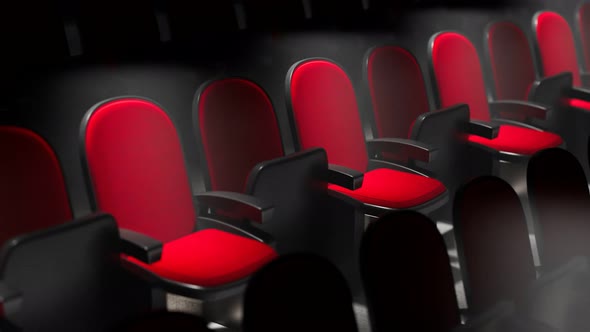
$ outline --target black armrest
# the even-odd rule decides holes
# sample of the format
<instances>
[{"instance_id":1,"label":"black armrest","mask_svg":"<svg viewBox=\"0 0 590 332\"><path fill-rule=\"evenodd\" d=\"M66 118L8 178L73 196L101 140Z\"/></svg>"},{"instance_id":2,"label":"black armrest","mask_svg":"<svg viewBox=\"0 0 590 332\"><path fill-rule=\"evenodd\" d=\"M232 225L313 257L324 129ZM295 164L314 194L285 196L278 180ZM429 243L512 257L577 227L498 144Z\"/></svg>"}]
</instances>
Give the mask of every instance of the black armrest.
<instances>
[{"instance_id":1,"label":"black armrest","mask_svg":"<svg viewBox=\"0 0 590 332\"><path fill-rule=\"evenodd\" d=\"M363 182L364 174L358 171L339 165L329 164L329 167L327 175L327 182L343 187L350 190L355 190L361 188Z\"/></svg>"},{"instance_id":2,"label":"black armrest","mask_svg":"<svg viewBox=\"0 0 590 332\"><path fill-rule=\"evenodd\" d=\"M163 246L161 242L146 235L127 229L120 229L121 247L122 253L133 257L145 263L150 264L159 261L161 257Z\"/></svg>"},{"instance_id":3,"label":"black armrest","mask_svg":"<svg viewBox=\"0 0 590 332\"><path fill-rule=\"evenodd\" d=\"M505 113L524 116L528 120L534 118L544 120L548 118L549 113L551 109L549 107L524 101L506 100L500 101L494 101L489 103L491 112L493 118L501 118L506 117L501 115L501 113Z\"/></svg>"},{"instance_id":4,"label":"black armrest","mask_svg":"<svg viewBox=\"0 0 590 332\"><path fill-rule=\"evenodd\" d=\"M276 241L273 236L266 231L255 225L247 220L229 220L226 218L221 218L217 216L210 217L200 215L198 222L198 227L197 231L200 231L211 228L238 235L247 237L274 247L276 243Z\"/></svg>"},{"instance_id":5,"label":"black armrest","mask_svg":"<svg viewBox=\"0 0 590 332\"><path fill-rule=\"evenodd\" d=\"M463 129L465 134L470 134L482 137L489 139L493 139L497 137L499 132L499 126L496 124L478 121L473 120L469 122L466 122Z\"/></svg>"},{"instance_id":6,"label":"black armrest","mask_svg":"<svg viewBox=\"0 0 590 332\"><path fill-rule=\"evenodd\" d=\"M528 100L537 104L548 105L558 105L565 91L572 87L573 77L571 72L564 72L551 76L547 76L533 82L529 90L528 96Z\"/></svg>"},{"instance_id":7,"label":"black armrest","mask_svg":"<svg viewBox=\"0 0 590 332\"><path fill-rule=\"evenodd\" d=\"M571 87L571 88L565 90L564 94L565 96L573 99L577 99L585 101L590 102L590 90L586 89L580 88Z\"/></svg>"},{"instance_id":8,"label":"black armrest","mask_svg":"<svg viewBox=\"0 0 590 332\"><path fill-rule=\"evenodd\" d=\"M200 209L208 210L209 209L215 210L219 209L238 216L261 224L271 220L274 208L272 204L270 203L249 195L233 192L214 191L196 194L195 196Z\"/></svg>"},{"instance_id":9,"label":"black armrest","mask_svg":"<svg viewBox=\"0 0 590 332\"><path fill-rule=\"evenodd\" d=\"M371 157L379 155L384 152L396 154L397 155L404 159L415 160L426 162L430 162L435 159L436 152L438 149L429 145L409 139L388 138L371 139L367 141L368 150Z\"/></svg>"},{"instance_id":10,"label":"black armrest","mask_svg":"<svg viewBox=\"0 0 590 332\"><path fill-rule=\"evenodd\" d=\"M22 294L18 291L10 288L2 282L0 282L0 318L9 316L19 311L20 307L22 303Z\"/></svg>"}]
</instances>

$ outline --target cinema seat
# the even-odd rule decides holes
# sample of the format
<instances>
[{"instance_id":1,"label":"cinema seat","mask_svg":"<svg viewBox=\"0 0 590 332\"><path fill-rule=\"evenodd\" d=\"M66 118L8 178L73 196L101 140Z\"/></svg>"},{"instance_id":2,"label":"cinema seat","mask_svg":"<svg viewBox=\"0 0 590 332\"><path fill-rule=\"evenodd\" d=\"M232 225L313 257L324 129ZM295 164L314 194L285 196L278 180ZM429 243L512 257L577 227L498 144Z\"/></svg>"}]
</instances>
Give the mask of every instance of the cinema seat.
<instances>
[{"instance_id":1,"label":"cinema seat","mask_svg":"<svg viewBox=\"0 0 590 332\"><path fill-rule=\"evenodd\" d=\"M244 78L229 77L204 83L196 93L193 105L193 119L206 191L225 191L249 194L274 205L272 222L256 226L272 236L276 241L276 249L279 254L298 252L311 252L327 257L341 269L347 278L352 278L358 269L350 258L356 256L364 227L362 214L359 208L359 203L351 199L344 200L340 197L333 197L327 189L328 161L324 149L314 148L285 156L279 126L271 100L263 89L254 82ZM355 293L357 283L349 279Z\"/></svg>"},{"instance_id":2,"label":"cinema seat","mask_svg":"<svg viewBox=\"0 0 590 332\"><path fill-rule=\"evenodd\" d=\"M6 125L0 125L0 154L2 158L0 165L0 245L15 236L50 227L68 221L72 218L72 212L62 170L56 155L50 145L41 137L29 129Z\"/></svg>"},{"instance_id":3,"label":"cinema seat","mask_svg":"<svg viewBox=\"0 0 590 332\"><path fill-rule=\"evenodd\" d=\"M372 331L449 331L460 324L460 314L455 293L452 271L443 238L432 221L420 213L413 211L394 211L383 216L368 226L362 241L360 256L361 275L365 291Z\"/></svg>"},{"instance_id":4,"label":"cinema seat","mask_svg":"<svg viewBox=\"0 0 590 332\"><path fill-rule=\"evenodd\" d=\"M469 105L471 119L500 125L498 135L495 139L488 139L471 135L466 135L465 139L478 149L474 150L471 158L482 165L491 165L488 174L496 175L506 180L517 189L524 204L527 204L526 192L521 190L527 161L535 153L546 148L560 147L564 145L562 138L556 134L542 130L528 123L515 121L512 114L522 117L543 119L547 117L548 109L543 106L522 101L496 101L488 102L481 64L477 51L471 42L464 36L456 32L441 32L432 36L429 46L430 62L433 76L432 82L438 107L444 107L458 103L465 103ZM528 214L529 209L525 208Z\"/></svg>"},{"instance_id":5,"label":"cinema seat","mask_svg":"<svg viewBox=\"0 0 590 332\"><path fill-rule=\"evenodd\" d=\"M5 243L0 256L0 302L2 309L0 320L4 320L22 331L104 331L114 327L123 320L149 310L150 300L149 288L142 282L121 269L118 257L119 237L116 224L112 217L104 214L97 214L15 238Z\"/></svg>"},{"instance_id":6,"label":"cinema seat","mask_svg":"<svg viewBox=\"0 0 590 332\"><path fill-rule=\"evenodd\" d=\"M438 104L443 107L461 102L466 103L470 106L471 117L477 120L489 122L494 121L502 122L498 137L492 140L487 140L476 137L468 137L469 141L498 152L501 156L505 154L520 156L529 156L542 149L558 146L562 144L561 138L554 134L542 131L531 126L527 126L523 123L503 119L503 114L508 113L518 114L518 116L537 118L545 118L548 110L542 106L523 102L496 101L488 103L482 69L476 49L468 39L459 33L451 32L443 32L433 35L430 44L430 56Z\"/></svg>"},{"instance_id":7,"label":"cinema seat","mask_svg":"<svg viewBox=\"0 0 590 332\"><path fill-rule=\"evenodd\" d=\"M326 152L320 149L309 149L285 158L280 130L273 106L266 92L254 82L243 78L229 77L204 83L197 92L193 106L193 116L205 186L207 191L229 191L250 194L272 203L277 222L259 226L276 240L278 253L317 250L316 245L329 239L337 238L339 234L349 234L350 239L361 237L362 227L354 231L357 220L362 224L362 217L356 219L355 213L351 214L352 220L348 222L340 215L336 224L330 222L332 211L348 206L359 206L347 200L327 195L328 167ZM337 246L342 249L357 247L348 241ZM262 183L265 177L269 179L267 184ZM358 178L352 181L363 181Z\"/></svg>"},{"instance_id":8,"label":"cinema seat","mask_svg":"<svg viewBox=\"0 0 590 332\"><path fill-rule=\"evenodd\" d=\"M590 110L590 93L584 89L590 87L590 74L581 70L578 62L573 33L568 23L562 16L557 13L549 11L541 11L534 15L532 22L535 47L537 54L540 77L545 78L558 76L566 73L572 76L565 79L565 83L561 83L556 87L563 91L563 102L572 108L577 109ZM588 130L587 126L583 129Z\"/></svg>"},{"instance_id":9,"label":"cinema seat","mask_svg":"<svg viewBox=\"0 0 590 332\"><path fill-rule=\"evenodd\" d=\"M460 189L454 202L453 215L455 233L460 260L463 284L466 292L467 304L470 312L477 313L482 311L498 302L511 300L522 301L527 288L536 278L536 273L525 216L519 197L508 183L496 177L486 176L472 180Z\"/></svg>"},{"instance_id":10,"label":"cinema seat","mask_svg":"<svg viewBox=\"0 0 590 332\"><path fill-rule=\"evenodd\" d=\"M358 331L350 292L345 280L336 267L327 260L312 254L299 253L281 256L258 271L249 282L244 298L244 313L242 327L243 332L268 332L272 331L293 332L305 331L316 332L333 330L347 332L354 332Z\"/></svg>"},{"instance_id":11,"label":"cinema seat","mask_svg":"<svg viewBox=\"0 0 590 332\"><path fill-rule=\"evenodd\" d=\"M536 271L529 242L529 236L523 209L518 196L508 183L496 177L486 176L474 180L466 184L458 193L454 207L454 216L457 244L464 285L470 313L479 313L499 301L513 301L520 315L520 322L528 326L538 326L537 330L581 330L570 328L584 326L590 322L583 313L587 311L587 299L590 294L590 288L585 285L590 271L587 259L578 256L581 252L573 252L557 265L545 264L546 260L541 259L542 268ZM546 234L551 239L560 238L565 241L574 241L578 243L582 236L572 237L572 232L563 232L570 225L578 225L562 217L570 211L562 205L560 218L553 221L554 225L563 223L562 227L549 229L550 234L538 231L535 237L537 245L543 244ZM539 152L539 155L547 155L542 161L547 162L550 152L556 152L550 157L564 157L570 155L568 159L577 162L573 156L564 150L555 148ZM529 164L529 171L532 167L544 167L535 160L536 154ZM551 189L553 196L561 196L561 192L545 186L545 195ZM584 174L578 166L578 174ZM555 210L556 205L548 207ZM538 206L533 205L538 213ZM534 192L530 191L531 198Z\"/></svg>"},{"instance_id":12,"label":"cinema seat","mask_svg":"<svg viewBox=\"0 0 590 332\"><path fill-rule=\"evenodd\" d=\"M564 264L574 256L590 256L590 246L588 242L590 235L590 224L587 219L590 214L590 195L585 175L579 163L571 153L558 149L552 149L540 152L531 158L527 174L527 181L532 205L536 214L540 237L539 243L541 265L548 270Z\"/></svg>"},{"instance_id":13,"label":"cinema seat","mask_svg":"<svg viewBox=\"0 0 590 332\"><path fill-rule=\"evenodd\" d=\"M249 229L249 223L242 219L254 222L267 222L272 212L272 206L258 199L238 193L214 192L197 195L200 222L216 217L215 211L220 209L240 218L236 224L226 217L227 224L242 232L238 235L215 229L206 229L195 232L197 225L197 217L180 141L172 121L161 107L150 100L134 97L121 97L100 102L90 109L82 120L81 129L83 164L87 176L88 190L93 210L108 212L115 217L131 253L140 248L162 245L162 259L153 263L151 250L145 255L125 256L125 260L140 274L167 292L205 301L215 301L240 296L248 276L276 256L274 249L261 241L270 239L257 229ZM229 324L222 315L229 315L229 309L220 312L212 311L206 319Z\"/></svg>"},{"instance_id":14,"label":"cinema seat","mask_svg":"<svg viewBox=\"0 0 590 332\"><path fill-rule=\"evenodd\" d=\"M294 144L296 150L319 146L327 151L329 163L333 165L331 169L335 177L348 178L364 174L361 188L343 183L329 185L330 189L358 200L364 203L364 213L369 216L378 216L393 209L414 209L427 213L439 212L448 200L447 190L441 182L402 165L372 160L385 152L396 155L399 160L419 160L428 163L434 156L435 150L427 145L405 139L384 138L365 141L354 89L348 76L340 66L328 59L312 58L297 62L289 70L286 80L286 92L288 109Z\"/></svg>"},{"instance_id":15,"label":"cinema seat","mask_svg":"<svg viewBox=\"0 0 590 332\"><path fill-rule=\"evenodd\" d=\"M590 296L590 286L587 281L590 277L590 247L587 240L590 235L590 225L588 221L590 197L584 171L574 156L568 152L558 149L551 149L540 152L532 157L527 172L527 180L532 206L535 212L539 231L538 240L541 268L545 282L539 282L534 286L529 299L528 315L559 330L580 331L587 329L590 324L588 312L588 300Z\"/></svg>"},{"instance_id":16,"label":"cinema seat","mask_svg":"<svg viewBox=\"0 0 590 332\"><path fill-rule=\"evenodd\" d=\"M368 227L362 241L360 258L361 274L366 294L367 305L372 331L430 331L434 332L459 331L514 331L554 331L543 324L533 321L522 314L514 303L509 301L500 302L477 315L469 314L461 316L458 306L451 267L445 243L439 231L429 218L415 211L394 211L382 216Z\"/></svg>"},{"instance_id":17,"label":"cinema seat","mask_svg":"<svg viewBox=\"0 0 590 332\"><path fill-rule=\"evenodd\" d=\"M588 75L580 72L573 33L568 23L562 16L557 13L549 11L542 11L535 14L532 21L533 27L533 35L536 42L537 51L539 55L539 61L541 73L541 77L551 76L565 72L571 72L573 76L573 85L577 87L584 86L587 79Z\"/></svg>"},{"instance_id":18,"label":"cinema seat","mask_svg":"<svg viewBox=\"0 0 590 332\"><path fill-rule=\"evenodd\" d=\"M366 54L364 64L365 76L372 107L372 129L376 138L406 138L428 144L438 149L440 157L420 166L444 183L451 193L462 183L476 174L470 174L472 168L460 166L469 164L465 158L469 154L469 148L459 136L466 134L481 136L490 139L494 138L498 130L497 126L469 120L469 107L465 104L460 104L430 113L427 91L420 66L413 54L399 46L387 45L371 48ZM384 153L381 158L395 160L395 156Z\"/></svg>"},{"instance_id":19,"label":"cinema seat","mask_svg":"<svg viewBox=\"0 0 590 332\"><path fill-rule=\"evenodd\" d=\"M514 23L506 21L492 22L487 28L485 45L492 75L494 79L494 94L496 100L519 100L535 102L551 106L554 110L552 116L545 121L537 121L536 124L561 135L567 145L567 149L573 153L584 166L586 174L590 174L590 170L587 151L590 126L583 125L588 122L590 115L585 111L573 106L583 106L583 100L571 99L567 96L577 92L572 87L573 74L569 72L559 74L560 70L555 70L558 74L537 80L536 76L534 59L529 41L523 30ZM520 121L527 121L522 117L513 119ZM549 42L545 38L542 42ZM563 44L562 38L558 39Z\"/></svg>"},{"instance_id":20,"label":"cinema seat","mask_svg":"<svg viewBox=\"0 0 590 332\"><path fill-rule=\"evenodd\" d=\"M67 223L13 238L5 244L0 256L0 305L0 327L5 331L132 331L136 327L150 323L150 327L142 331L170 331L162 326L165 321L168 327L191 328L195 331L207 331L206 326L198 317L168 312L151 312L150 290L148 285L122 268L118 257L120 240L117 225L112 216L105 214L94 214Z\"/></svg>"},{"instance_id":21,"label":"cinema seat","mask_svg":"<svg viewBox=\"0 0 590 332\"><path fill-rule=\"evenodd\" d=\"M368 226L362 241L360 256L361 272L372 331L429 331L436 332L459 331L496 331L500 332L517 331L554 331L541 324L530 320L523 316L513 302L507 301L500 302L477 314L460 314L458 306L451 266L444 240L437 228L431 220L417 211L392 211ZM463 325L462 319L467 320Z\"/></svg>"}]
</instances>

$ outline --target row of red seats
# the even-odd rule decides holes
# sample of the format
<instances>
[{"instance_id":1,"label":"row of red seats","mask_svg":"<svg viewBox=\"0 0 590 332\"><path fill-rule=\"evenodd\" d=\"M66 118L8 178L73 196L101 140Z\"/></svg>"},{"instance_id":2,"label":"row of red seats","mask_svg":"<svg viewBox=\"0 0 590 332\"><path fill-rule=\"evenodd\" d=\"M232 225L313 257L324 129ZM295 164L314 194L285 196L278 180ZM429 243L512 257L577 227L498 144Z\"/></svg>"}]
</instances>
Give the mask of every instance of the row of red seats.
<instances>
[{"instance_id":1,"label":"row of red seats","mask_svg":"<svg viewBox=\"0 0 590 332\"><path fill-rule=\"evenodd\" d=\"M455 134L467 134L467 145L497 163L527 160L533 153L562 144L558 136L516 123L498 126L469 122L469 111L481 120L490 120L486 96L475 92L484 91L483 80L477 82L479 62L475 50L464 37L454 33L444 33L433 37L432 62L442 106L452 106L444 111L423 114L412 127L412 132L436 139L431 146L402 139L382 138L365 142L352 85L343 69L326 59L308 59L293 65L287 76L287 97L290 107L292 131L301 153L284 157L279 132L271 102L262 89L248 80L231 78L204 85L194 104L200 139L210 175L210 192L198 195L200 219L247 235L250 239L213 229L206 229L193 233L196 217L179 141L172 122L157 104L141 98L121 98L102 102L88 112L82 123L84 165L95 210L106 211L115 217L126 240L124 248L131 266L163 288L182 295L214 298L237 294L243 285L242 279L273 258L277 253L265 244L271 237L264 233L265 227L253 228L246 222L231 223L230 219L245 219L265 223L272 209L280 223L291 213L279 212L298 205L287 201L277 193L314 192L310 188L298 189L311 178L321 182L330 182L331 198L343 193L364 203L362 212L376 217L392 209L416 209L436 217L450 196L446 189L457 187L448 176L447 188L440 182L420 171L412 171L416 161L429 162L435 150L446 142L454 142ZM15 194L24 188L20 183L6 196L8 220L49 220L46 210L58 208L55 221L61 222L72 218L61 175L56 175L55 182L43 187L59 191L41 195L37 200L47 205L36 210L26 205L14 213ZM419 68L414 60L414 66L399 66L399 71L373 82L378 84L393 78L401 79L404 67L413 71L401 81L400 89L384 96L388 98L401 91L401 96L409 96L407 82L419 82L410 93L426 94ZM542 107L519 103L496 103L500 117L503 111L512 114L526 110L526 116L538 115ZM290 170L305 168L292 166L292 160L312 160L319 171L302 174L299 182ZM281 223L273 233L279 246L291 239L296 220L288 227ZM11 175L5 183L14 183L21 178L12 175L15 171L40 166L41 161L28 161L3 173ZM402 49L393 48L393 58L412 63L413 57ZM19 135L29 143L34 134L13 128L6 128L7 135ZM307 195L292 195L310 211L315 201ZM21 155L23 147L5 138L6 146ZM445 172L458 167L448 163L433 175L443 177ZM57 158L50 154L46 170L57 169ZM278 252L301 250L300 235L292 246ZM449 123L443 137L425 128L443 129L445 121ZM259 174L274 166L280 170L265 177ZM314 215L298 212L297 219L308 221ZM198 263L186 251L202 252ZM572 89L577 99L585 95L584 91ZM284 162L266 162L264 167L257 163L277 158ZM43 175L35 184L53 181ZM31 219L23 218L27 213L41 213ZM516 139L506 132L511 130L520 132ZM446 150L441 159L454 160ZM357 240L359 226L350 231ZM307 235L317 230L310 222ZM293 183L287 189L285 173ZM339 227L326 227L326 235ZM375 65L373 57L369 57L368 67ZM47 150L47 144L31 148ZM354 207L354 201L339 200ZM325 150L308 150L319 145ZM269 197L262 200L258 190ZM249 127L255 115L255 128ZM458 84L457 79L465 79L465 84ZM483 164L482 158L472 158ZM196 288L185 284L204 286ZM241 175L234 168L243 170Z\"/></svg>"},{"instance_id":2,"label":"row of red seats","mask_svg":"<svg viewBox=\"0 0 590 332\"><path fill-rule=\"evenodd\" d=\"M461 187L455 200L453 214L459 246L463 279L466 286L469 305L466 324L462 324L449 259L443 238L432 221L418 212L406 210L387 213L371 224L363 236L358 258L372 331L410 330L429 331L527 331L582 330L587 325L586 302L590 293L586 286L590 268L585 258L576 256L587 250L590 228L586 222L590 200L584 173L576 158L562 149L549 149L534 155L529 165L528 179L542 227L542 237L547 245L542 257L545 267L538 278L533 261L524 212L518 196L508 183L496 177L486 176L475 179ZM193 316L167 312L150 312L150 284L133 269L122 269L119 253L128 249L119 243L125 238L111 215L97 214L16 238L5 245L0 258L0 330L5 331L36 330L91 331L161 331L208 330L204 321ZM349 286L339 270L328 260L309 254L287 254L273 260L256 271L247 282L243 302L244 309L241 327L243 331L324 331L330 328L346 331L358 331Z\"/></svg>"},{"instance_id":3,"label":"row of red seats","mask_svg":"<svg viewBox=\"0 0 590 332\"><path fill-rule=\"evenodd\" d=\"M372 331L427 331L436 332L459 331L584 331L589 321L587 303L590 293L587 280L590 275L587 240L590 234L587 217L590 212L590 197L583 169L574 156L563 149L553 148L534 154L527 168L527 178L540 226L539 242L545 244L542 256L543 269L536 271L524 210L517 193L507 182L491 175L479 177L460 187L453 204L453 218L460 257L461 271L469 306L466 312L461 313L457 302L448 252L443 238L432 220L420 213L406 210L387 213L369 225L363 237L360 249L359 263ZM357 331L349 292L343 279L330 264L306 255L285 255L264 267L252 277L245 294L243 331L324 331L329 328L344 331Z\"/></svg>"}]
</instances>

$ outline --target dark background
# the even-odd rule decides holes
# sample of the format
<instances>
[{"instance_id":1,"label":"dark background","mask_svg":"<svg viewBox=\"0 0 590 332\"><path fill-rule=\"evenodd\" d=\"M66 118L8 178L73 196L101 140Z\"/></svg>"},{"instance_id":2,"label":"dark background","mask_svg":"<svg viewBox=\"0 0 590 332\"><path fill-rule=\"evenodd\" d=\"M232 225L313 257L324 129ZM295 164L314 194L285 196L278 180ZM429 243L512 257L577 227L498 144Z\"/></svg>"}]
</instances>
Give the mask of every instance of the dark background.
<instances>
[{"instance_id":1,"label":"dark background","mask_svg":"<svg viewBox=\"0 0 590 332\"><path fill-rule=\"evenodd\" d=\"M262 85L270 95L277 111L287 153L293 151L285 110L284 81L288 69L294 62L307 57L328 57L342 65L352 78L356 88L362 117L366 120L368 115L366 89L362 79L362 60L367 50L374 45L394 44L406 47L418 57L428 84L427 49L429 37L440 30L457 30L472 40L483 56L484 27L492 20L509 19L519 24L530 36L532 15L542 9L555 10L566 18L576 33L575 12L580 0L543 1L539 0L504 1L460 0L451 1L317 0L235 0L194 0L66 0L35 2L24 0L14 0L0 8L0 28L2 40L0 121L29 127L45 137L54 148L62 164L76 217L90 211L81 171L79 129L82 116L94 104L104 99L124 95L146 96L163 105L175 122L181 138L194 192L204 191L191 116L193 96L200 84L210 79L233 75L248 77ZM369 122L365 121L366 133L370 136Z\"/></svg>"}]
</instances>

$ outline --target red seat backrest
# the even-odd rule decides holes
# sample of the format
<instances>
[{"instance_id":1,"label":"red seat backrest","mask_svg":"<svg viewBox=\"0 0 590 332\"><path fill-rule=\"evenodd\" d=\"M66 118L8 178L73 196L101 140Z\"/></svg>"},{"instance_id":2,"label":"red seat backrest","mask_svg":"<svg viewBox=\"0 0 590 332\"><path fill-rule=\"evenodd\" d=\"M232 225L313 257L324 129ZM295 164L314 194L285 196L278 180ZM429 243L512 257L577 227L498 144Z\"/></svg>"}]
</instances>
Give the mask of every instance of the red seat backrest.
<instances>
[{"instance_id":1,"label":"red seat backrest","mask_svg":"<svg viewBox=\"0 0 590 332\"><path fill-rule=\"evenodd\" d=\"M577 22L581 40L583 50L585 69L590 70L590 2L583 2L579 7L577 13Z\"/></svg>"},{"instance_id":2,"label":"red seat backrest","mask_svg":"<svg viewBox=\"0 0 590 332\"><path fill-rule=\"evenodd\" d=\"M162 108L153 102L138 98L119 98L99 103L88 112L82 123L85 156L88 173L94 192L94 202L96 209L112 214L120 227L136 231L165 242L178 238L194 231L196 216L192 199L192 195L180 141L173 123Z\"/></svg>"},{"instance_id":3,"label":"red seat backrest","mask_svg":"<svg viewBox=\"0 0 590 332\"><path fill-rule=\"evenodd\" d=\"M291 108L292 124L296 126L295 132L298 136L295 140L299 149L305 149L313 147L322 147L327 151L329 162L351 168L361 172L367 171L368 158L364 135L354 89L351 80L341 67L329 60L321 59L307 59L294 64L289 71L287 78L287 92L288 104Z\"/></svg>"},{"instance_id":4,"label":"red seat backrest","mask_svg":"<svg viewBox=\"0 0 590 332\"><path fill-rule=\"evenodd\" d=\"M245 190L246 181L253 167L258 163L284 156L281 137L273 106L268 96L260 86L248 80L240 78L229 78L214 81L203 86L197 94L194 106L194 117L202 146L203 158L206 162L210 183L206 184L209 190L215 190L241 192Z\"/></svg>"},{"instance_id":5,"label":"red seat backrest","mask_svg":"<svg viewBox=\"0 0 590 332\"><path fill-rule=\"evenodd\" d=\"M366 61L367 78L369 86L378 137L388 137L407 138L414 122L419 115L429 111L428 98L420 66L414 56L404 48L396 46L383 46L372 49L368 55Z\"/></svg>"},{"instance_id":6,"label":"red seat backrest","mask_svg":"<svg viewBox=\"0 0 590 332\"><path fill-rule=\"evenodd\" d=\"M530 87L536 79L534 63L528 39L522 29L514 23L504 21L495 23L488 27L486 39L490 63L494 80L495 96L496 100L527 100Z\"/></svg>"},{"instance_id":7,"label":"red seat backrest","mask_svg":"<svg viewBox=\"0 0 590 332\"><path fill-rule=\"evenodd\" d=\"M541 68L543 77L551 76L565 72L571 72L573 76L573 82L574 86L581 86L581 81L574 40L572 31L567 21L560 15L554 12L546 11L535 14L533 21L533 27L540 58L542 64Z\"/></svg>"},{"instance_id":8,"label":"red seat backrest","mask_svg":"<svg viewBox=\"0 0 590 332\"><path fill-rule=\"evenodd\" d=\"M52 148L42 137L28 129L11 126L0 126L0 155L2 159L0 163L0 246L7 240L16 236L54 226L72 219L72 213L63 175L59 162Z\"/></svg>"},{"instance_id":9,"label":"red seat backrest","mask_svg":"<svg viewBox=\"0 0 590 332\"><path fill-rule=\"evenodd\" d=\"M437 86L439 107L443 108L462 103L469 104L471 118L476 120L487 121L491 119L480 60L476 50L472 43L464 36L455 32L442 32L433 36L430 43L430 58L435 82Z\"/></svg>"}]
</instances>

